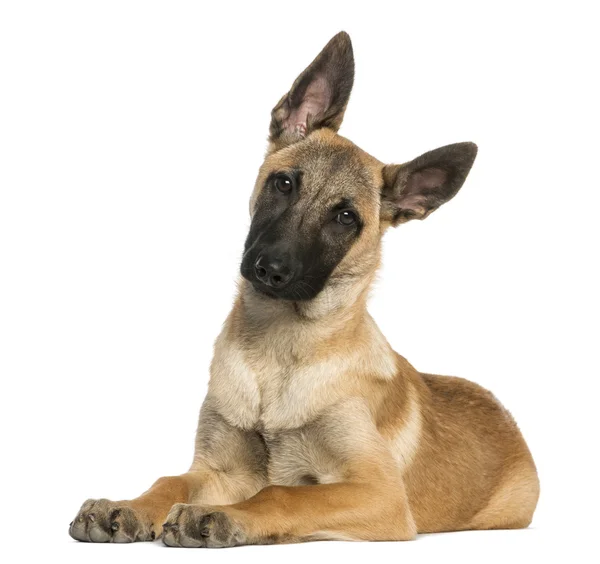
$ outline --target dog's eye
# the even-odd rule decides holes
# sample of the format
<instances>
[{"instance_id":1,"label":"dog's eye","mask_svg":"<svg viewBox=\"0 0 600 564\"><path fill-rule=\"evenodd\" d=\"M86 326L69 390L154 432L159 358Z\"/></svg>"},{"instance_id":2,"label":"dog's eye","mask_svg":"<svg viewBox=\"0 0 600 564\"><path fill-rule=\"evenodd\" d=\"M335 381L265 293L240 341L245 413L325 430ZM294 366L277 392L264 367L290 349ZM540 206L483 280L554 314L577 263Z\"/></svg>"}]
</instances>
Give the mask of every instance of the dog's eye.
<instances>
[{"instance_id":1,"label":"dog's eye","mask_svg":"<svg viewBox=\"0 0 600 564\"><path fill-rule=\"evenodd\" d=\"M285 175L280 175L275 178L275 186L278 191L284 194L288 194L292 191L293 185L293 181L289 176Z\"/></svg>"},{"instance_id":2,"label":"dog's eye","mask_svg":"<svg viewBox=\"0 0 600 564\"><path fill-rule=\"evenodd\" d=\"M349 210L347 210L339 213L335 218L338 223L342 225L347 226L353 225L357 221L357 217L355 213Z\"/></svg>"}]
</instances>

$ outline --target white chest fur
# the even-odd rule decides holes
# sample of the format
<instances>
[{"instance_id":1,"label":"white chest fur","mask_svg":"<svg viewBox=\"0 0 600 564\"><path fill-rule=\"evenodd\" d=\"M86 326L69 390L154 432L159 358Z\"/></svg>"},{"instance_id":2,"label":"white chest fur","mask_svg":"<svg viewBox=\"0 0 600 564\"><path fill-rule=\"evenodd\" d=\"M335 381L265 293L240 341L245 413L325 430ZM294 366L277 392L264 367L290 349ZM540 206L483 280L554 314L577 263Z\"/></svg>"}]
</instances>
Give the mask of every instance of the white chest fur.
<instances>
[{"instance_id":1,"label":"white chest fur","mask_svg":"<svg viewBox=\"0 0 600 564\"><path fill-rule=\"evenodd\" d=\"M336 401L339 397L340 387L336 381L341 377L340 364L333 359L309 365L282 365L273 359L264 359L259 362L250 362L246 359L243 351L230 343L223 351L217 346L212 366L209 393L216 401L219 411L230 424L246 429L259 427L272 430L279 430L297 428L316 417L319 412Z\"/></svg>"},{"instance_id":2,"label":"white chest fur","mask_svg":"<svg viewBox=\"0 0 600 564\"><path fill-rule=\"evenodd\" d=\"M318 416L321 411L334 404L351 390L360 374L365 373L386 379L394 376L396 369L394 357L385 340L370 341L369 347L357 347L350 353L328 356L321 360L309 362L282 362L279 356L268 354L250 356L232 340L226 337L224 332L217 340L212 364L209 391L223 417L231 424L244 429L259 428L273 431L298 428Z\"/></svg>"}]
</instances>

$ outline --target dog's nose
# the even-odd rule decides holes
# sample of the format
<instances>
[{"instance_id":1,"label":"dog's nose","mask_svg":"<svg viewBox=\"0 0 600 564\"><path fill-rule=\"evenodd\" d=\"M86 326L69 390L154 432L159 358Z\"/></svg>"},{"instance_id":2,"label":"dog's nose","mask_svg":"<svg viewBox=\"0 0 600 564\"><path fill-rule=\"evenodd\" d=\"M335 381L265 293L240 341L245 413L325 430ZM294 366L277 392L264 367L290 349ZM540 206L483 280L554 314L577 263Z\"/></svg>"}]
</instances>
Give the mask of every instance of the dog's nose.
<instances>
[{"instance_id":1,"label":"dog's nose","mask_svg":"<svg viewBox=\"0 0 600 564\"><path fill-rule=\"evenodd\" d=\"M293 275L293 273L284 259L279 257L270 257L260 254L254 265L256 278L263 283L275 289L281 289L289 283Z\"/></svg>"}]
</instances>

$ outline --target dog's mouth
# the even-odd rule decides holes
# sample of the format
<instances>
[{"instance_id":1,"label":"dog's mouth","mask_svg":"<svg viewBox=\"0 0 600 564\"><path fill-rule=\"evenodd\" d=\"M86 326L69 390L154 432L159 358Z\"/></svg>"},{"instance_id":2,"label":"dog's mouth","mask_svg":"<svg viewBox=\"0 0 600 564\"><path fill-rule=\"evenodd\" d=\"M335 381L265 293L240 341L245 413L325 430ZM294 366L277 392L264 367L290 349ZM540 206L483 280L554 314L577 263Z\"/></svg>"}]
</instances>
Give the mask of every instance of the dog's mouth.
<instances>
[{"instance_id":1,"label":"dog's mouth","mask_svg":"<svg viewBox=\"0 0 600 564\"><path fill-rule=\"evenodd\" d=\"M298 281L298 283L294 283L282 290L276 290L260 282L253 280L249 280L254 290L260 295L273 300L292 301L309 301L318 295L310 293L305 290L301 292L302 281Z\"/></svg>"},{"instance_id":2,"label":"dog's mouth","mask_svg":"<svg viewBox=\"0 0 600 564\"><path fill-rule=\"evenodd\" d=\"M259 282L250 281L255 291L261 295L265 296L271 299L285 299L280 296L279 293L272 289Z\"/></svg>"}]
</instances>

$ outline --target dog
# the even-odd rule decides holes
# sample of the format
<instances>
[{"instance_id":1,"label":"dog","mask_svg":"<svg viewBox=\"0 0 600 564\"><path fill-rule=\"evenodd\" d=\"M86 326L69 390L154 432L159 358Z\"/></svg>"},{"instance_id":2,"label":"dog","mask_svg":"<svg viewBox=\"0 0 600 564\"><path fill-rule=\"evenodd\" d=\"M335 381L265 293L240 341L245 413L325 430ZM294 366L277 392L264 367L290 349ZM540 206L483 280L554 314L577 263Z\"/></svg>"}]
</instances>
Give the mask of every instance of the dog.
<instances>
[{"instance_id":1,"label":"dog","mask_svg":"<svg viewBox=\"0 0 600 564\"><path fill-rule=\"evenodd\" d=\"M382 236L388 227L425 217L456 195L469 173L477 153L476 144L465 142L438 148L404 164L385 165L338 134L353 85L354 61L350 37L344 32L335 35L272 110L267 153L250 199L251 225L246 239L236 302L215 344L208 391L200 412L193 465L185 475L159 478L140 498L116 502L103 499L86 501L70 526L70 535L78 541L123 543L161 538L166 545L182 547L224 547L323 540L385 541L414 539L418 533L483 529L525 528L530 524L539 496L539 482L533 458L513 418L491 393L476 384L460 378L421 374L391 348L366 309L367 296L380 262Z\"/></svg>"}]
</instances>

